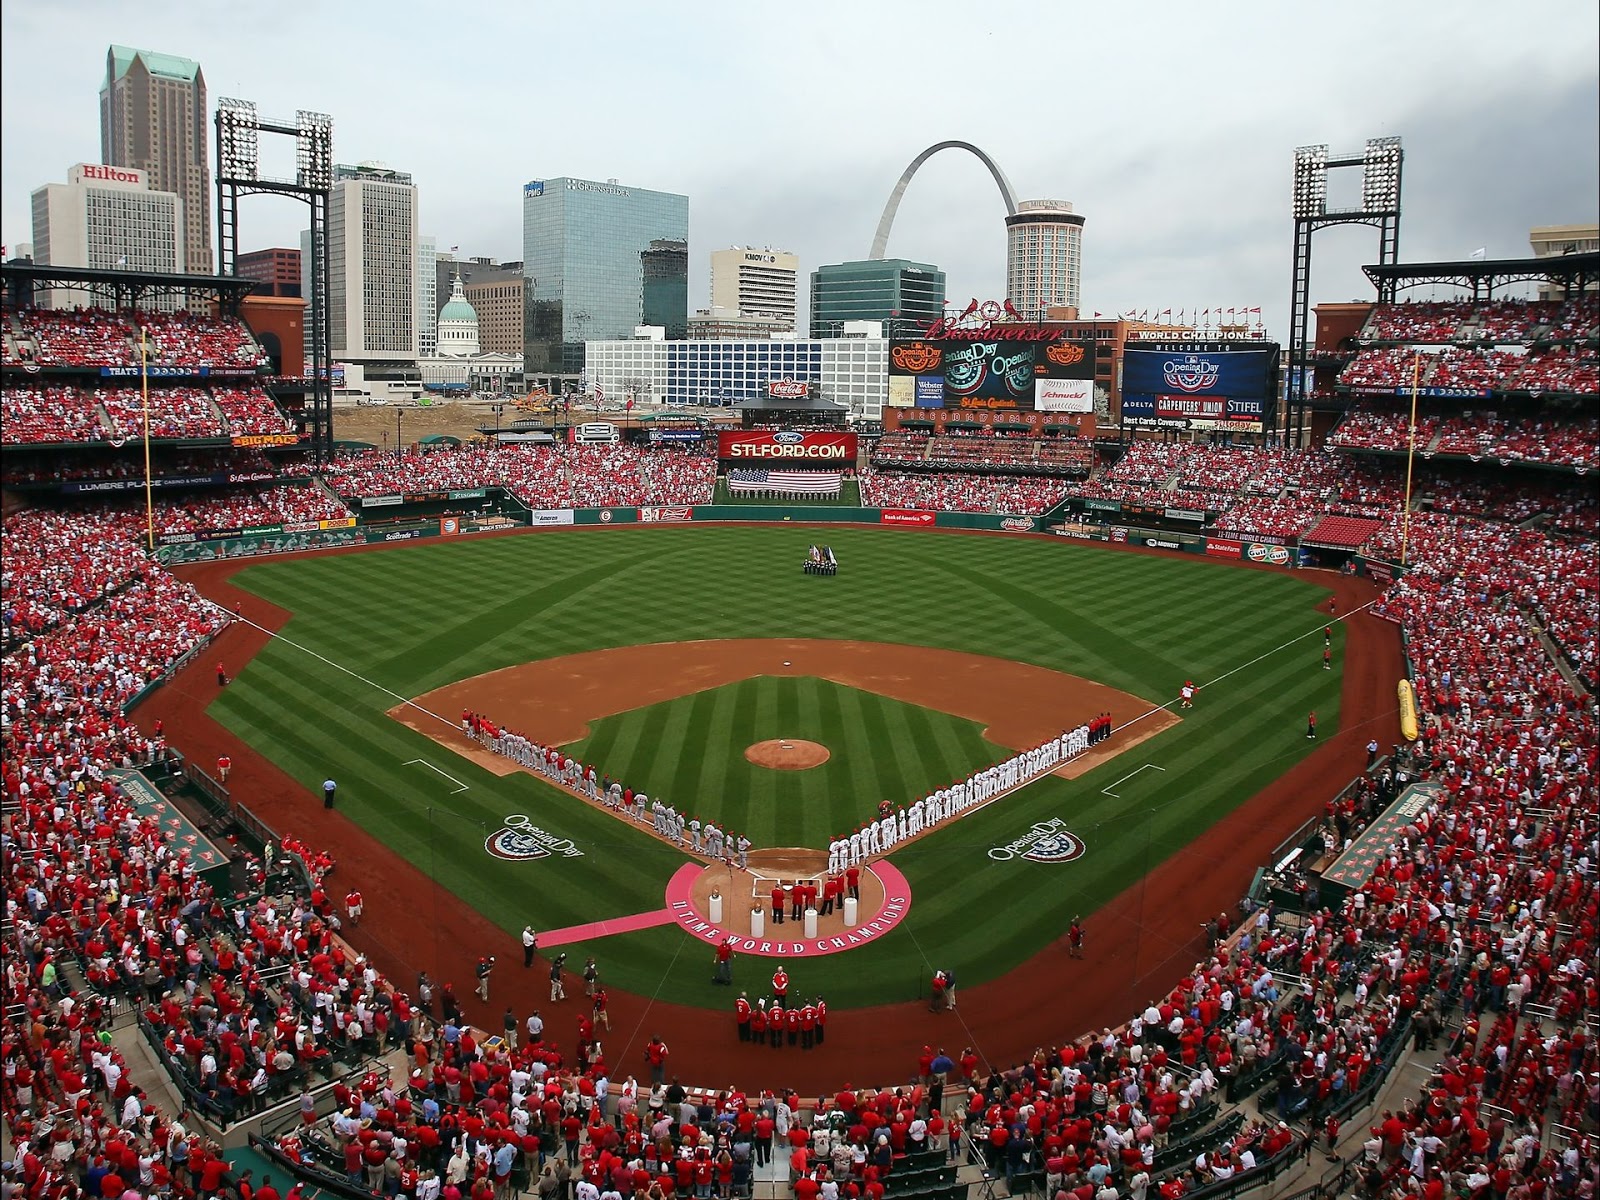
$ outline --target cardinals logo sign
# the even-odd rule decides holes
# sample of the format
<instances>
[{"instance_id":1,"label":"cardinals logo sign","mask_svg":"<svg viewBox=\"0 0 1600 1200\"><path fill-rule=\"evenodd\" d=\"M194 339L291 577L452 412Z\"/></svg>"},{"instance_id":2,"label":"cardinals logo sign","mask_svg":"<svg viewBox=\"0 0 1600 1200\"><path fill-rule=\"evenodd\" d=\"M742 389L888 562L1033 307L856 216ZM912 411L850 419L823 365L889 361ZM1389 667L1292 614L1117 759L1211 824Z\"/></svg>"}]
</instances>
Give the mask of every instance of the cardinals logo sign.
<instances>
[{"instance_id":1,"label":"cardinals logo sign","mask_svg":"<svg viewBox=\"0 0 1600 1200\"><path fill-rule=\"evenodd\" d=\"M891 362L896 369L909 374L920 374L937 371L943 359L943 348L921 341L914 341L893 346L890 352Z\"/></svg>"},{"instance_id":2,"label":"cardinals logo sign","mask_svg":"<svg viewBox=\"0 0 1600 1200\"><path fill-rule=\"evenodd\" d=\"M490 855L504 860L528 861L549 857L554 854L570 858L580 857L584 854L570 840L556 836L532 824L527 815L513 813L505 818L502 827L485 840L485 849Z\"/></svg>"}]
</instances>

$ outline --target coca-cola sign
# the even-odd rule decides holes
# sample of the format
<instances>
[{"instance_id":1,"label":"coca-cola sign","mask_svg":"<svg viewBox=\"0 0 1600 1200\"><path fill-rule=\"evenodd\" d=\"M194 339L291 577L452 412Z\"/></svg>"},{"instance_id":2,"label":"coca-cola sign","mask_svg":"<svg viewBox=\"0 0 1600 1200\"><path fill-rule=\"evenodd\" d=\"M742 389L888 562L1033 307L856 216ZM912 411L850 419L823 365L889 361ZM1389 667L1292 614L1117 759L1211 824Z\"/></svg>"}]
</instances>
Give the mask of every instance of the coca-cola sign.
<instances>
[{"instance_id":1,"label":"coca-cola sign","mask_svg":"<svg viewBox=\"0 0 1600 1200\"><path fill-rule=\"evenodd\" d=\"M808 382L789 379L769 381L767 388L769 397L776 399L802 399L807 397L809 393L809 386Z\"/></svg>"}]
</instances>

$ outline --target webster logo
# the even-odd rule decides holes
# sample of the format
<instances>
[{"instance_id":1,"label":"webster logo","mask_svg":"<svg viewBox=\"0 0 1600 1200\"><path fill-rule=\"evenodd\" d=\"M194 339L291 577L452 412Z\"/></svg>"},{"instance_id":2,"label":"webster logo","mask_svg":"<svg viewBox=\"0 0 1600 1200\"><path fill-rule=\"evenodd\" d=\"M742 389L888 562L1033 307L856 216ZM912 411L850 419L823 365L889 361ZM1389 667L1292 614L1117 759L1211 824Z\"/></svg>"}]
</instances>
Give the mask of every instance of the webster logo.
<instances>
[{"instance_id":1,"label":"webster logo","mask_svg":"<svg viewBox=\"0 0 1600 1200\"><path fill-rule=\"evenodd\" d=\"M1220 374L1220 364L1198 355L1193 354L1169 360L1163 364L1163 376L1168 385L1184 392L1194 393L1214 387Z\"/></svg>"}]
</instances>

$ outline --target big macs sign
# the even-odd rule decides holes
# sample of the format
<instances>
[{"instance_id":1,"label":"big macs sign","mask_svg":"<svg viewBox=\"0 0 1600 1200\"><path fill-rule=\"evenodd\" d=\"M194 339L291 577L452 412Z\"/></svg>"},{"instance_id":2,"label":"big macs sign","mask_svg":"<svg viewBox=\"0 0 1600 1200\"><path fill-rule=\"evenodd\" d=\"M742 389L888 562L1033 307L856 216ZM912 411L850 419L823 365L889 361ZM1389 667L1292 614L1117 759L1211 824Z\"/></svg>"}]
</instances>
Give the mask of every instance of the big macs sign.
<instances>
[{"instance_id":1,"label":"big macs sign","mask_svg":"<svg viewBox=\"0 0 1600 1200\"><path fill-rule=\"evenodd\" d=\"M788 430L784 431L723 431L719 433L719 458L744 462L789 462L841 467L853 466L857 455L857 436L851 432L806 432Z\"/></svg>"}]
</instances>

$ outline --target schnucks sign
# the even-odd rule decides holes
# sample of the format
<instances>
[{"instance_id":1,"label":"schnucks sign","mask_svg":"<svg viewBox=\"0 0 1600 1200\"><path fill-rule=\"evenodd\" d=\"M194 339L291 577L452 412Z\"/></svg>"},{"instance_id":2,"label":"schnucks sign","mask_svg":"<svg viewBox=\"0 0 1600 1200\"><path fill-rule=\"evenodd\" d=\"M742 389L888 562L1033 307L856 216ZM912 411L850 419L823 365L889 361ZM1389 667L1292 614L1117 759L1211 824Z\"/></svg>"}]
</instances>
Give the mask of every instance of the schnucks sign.
<instances>
[{"instance_id":1,"label":"schnucks sign","mask_svg":"<svg viewBox=\"0 0 1600 1200\"><path fill-rule=\"evenodd\" d=\"M829 466L853 466L857 453L857 436L850 432L757 431L724 431L719 433L719 458L746 462L779 462L810 463Z\"/></svg>"}]
</instances>

